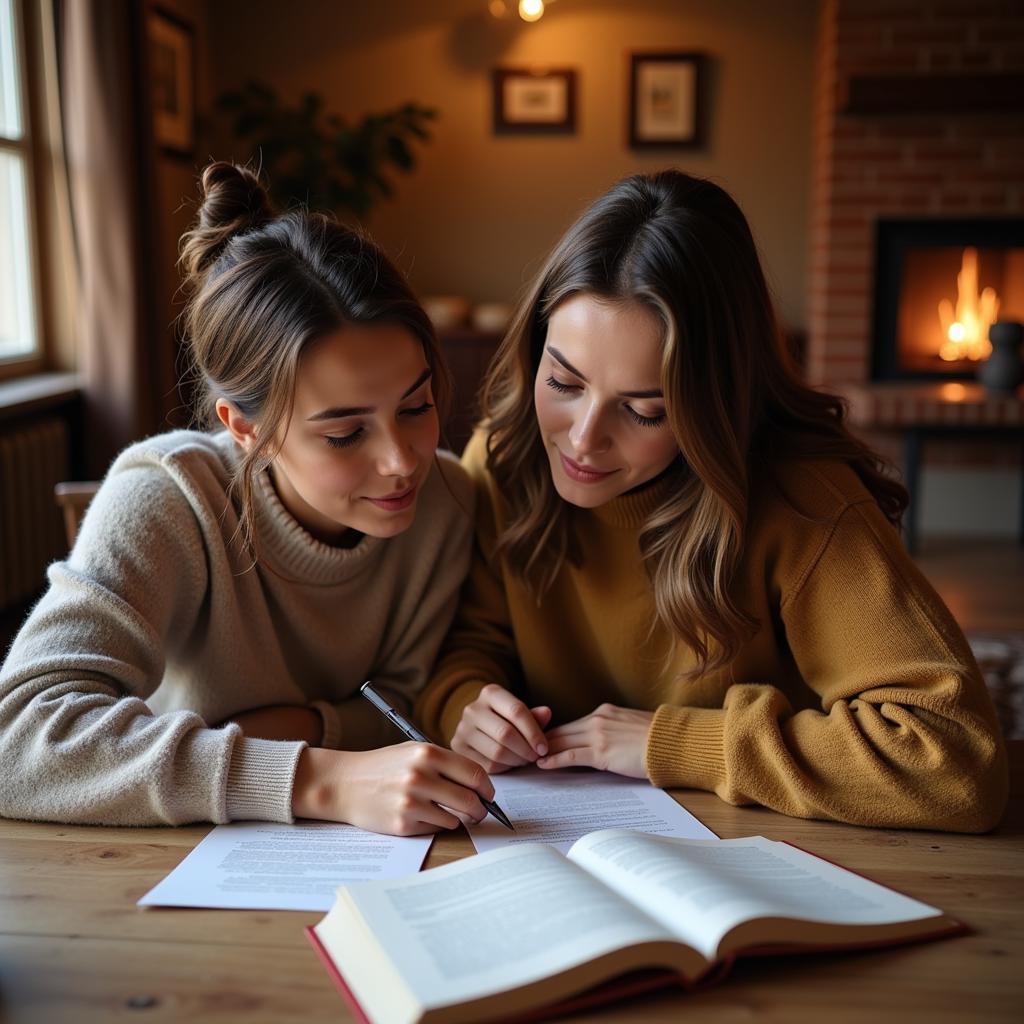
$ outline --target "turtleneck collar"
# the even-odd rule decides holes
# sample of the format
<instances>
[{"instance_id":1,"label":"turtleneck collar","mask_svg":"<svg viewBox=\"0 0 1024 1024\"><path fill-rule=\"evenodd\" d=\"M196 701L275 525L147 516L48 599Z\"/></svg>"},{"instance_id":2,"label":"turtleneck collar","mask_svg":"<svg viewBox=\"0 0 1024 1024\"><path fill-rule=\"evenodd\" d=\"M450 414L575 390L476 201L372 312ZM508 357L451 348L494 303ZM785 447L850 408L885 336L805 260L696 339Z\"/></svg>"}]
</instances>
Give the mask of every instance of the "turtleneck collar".
<instances>
[{"instance_id":1,"label":"turtleneck collar","mask_svg":"<svg viewBox=\"0 0 1024 1024\"><path fill-rule=\"evenodd\" d=\"M682 487L685 477L678 465L674 464L656 478L600 506L586 511L599 521L613 527L635 529L641 527L649 516L668 496Z\"/></svg>"},{"instance_id":2,"label":"turtleneck collar","mask_svg":"<svg viewBox=\"0 0 1024 1024\"><path fill-rule=\"evenodd\" d=\"M310 534L283 505L273 485L269 472L263 470L256 478L253 489L258 555L260 562L272 561L277 569L297 581L319 584L334 584L349 578L370 562L374 553L379 551L384 542L382 538L363 536L355 546L348 548L337 547L324 543Z\"/></svg>"}]
</instances>

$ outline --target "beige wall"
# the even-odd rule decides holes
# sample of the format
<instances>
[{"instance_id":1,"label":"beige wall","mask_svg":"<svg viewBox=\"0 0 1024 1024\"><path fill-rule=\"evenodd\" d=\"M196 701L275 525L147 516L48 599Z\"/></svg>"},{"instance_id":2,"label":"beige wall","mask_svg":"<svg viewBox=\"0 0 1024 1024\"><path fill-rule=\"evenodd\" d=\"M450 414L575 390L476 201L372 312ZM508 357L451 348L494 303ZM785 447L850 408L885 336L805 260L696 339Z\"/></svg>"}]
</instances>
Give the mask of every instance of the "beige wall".
<instances>
[{"instance_id":1,"label":"beige wall","mask_svg":"<svg viewBox=\"0 0 1024 1024\"><path fill-rule=\"evenodd\" d=\"M816 4L813 0L604 0L558 0L535 25L491 19L485 0L378 0L372 3L328 0L216 0L207 4L212 96L253 77L268 81L290 100L310 89L323 93L331 110L353 118L411 100L440 109L434 140L419 150L419 164L411 177L399 176L396 198L373 209L367 225L423 293L459 293L476 301L512 299L546 251L585 204L623 174L675 165L728 187L747 212L788 326L804 326L810 144L810 95ZM700 151L632 152L626 144L627 53L643 49L699 50L711 56L708 142ZM490 68L499 65L575 66L579 87L576 134L562 137L494 136L491 130ZM226 143L215 127L209 143L220 155L246 156L238 142Z\"/></svg>"}]
</instances>

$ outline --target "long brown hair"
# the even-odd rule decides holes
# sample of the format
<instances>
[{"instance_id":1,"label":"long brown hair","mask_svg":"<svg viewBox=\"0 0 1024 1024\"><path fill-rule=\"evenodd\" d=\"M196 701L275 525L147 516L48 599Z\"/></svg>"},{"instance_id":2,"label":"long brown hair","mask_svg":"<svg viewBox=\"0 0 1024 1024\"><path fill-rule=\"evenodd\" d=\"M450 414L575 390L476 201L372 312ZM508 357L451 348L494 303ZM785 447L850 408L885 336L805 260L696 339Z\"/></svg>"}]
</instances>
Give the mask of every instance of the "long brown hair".
<instances>
[{"instance_id":1,"label":"long brown hair","mask_svg":"<svg viewBox=\"0 0 1024 1024\"><path fill-rule=\"evenodd\" d=\"M194 370L202 383L195 417L204 426L219 426L214 404L223 397L259 427L256 445L240 459L231 489L240 495L240 530L246 546L253 551L253 485L256 475L272 462L283 429L291 414L297 365L307 344L349 323L399 323L420 341L433 374L432 389L440 422L444 423L450 398L450 379L429 319L397 269L371 240L322 214L298 210L275 216L264 188L251 170L225 162L213 162L205 168L201 180L202 200L196 224L181 238L180 261L189 298L183 317Z\"/></svg>"},{"instance_id":2,"label":"long brown hair","mask_svg":"<svg viewBox=\"0 0 1024 1024\"><path fill-rule=\"evenodd\" d=\"M697 655L693 675L726 665L757 624L732 596L732 583L743 551L754 467L781 457L842 459L854 469L890 521L898 525L907 502L906 490L889 475L885 461L847 431L842 399L802 384L792 367L749 227L734 199L714 183L670 170L623 179L591 205L557 244L519 306L485 383L482 404L489 433L487 463L508 510L497 548L513 573L540 599L566 562L579 566L581 559L571 531L570 507L557 495L535 418L532 393L551 313L570 296L587 293L603 300L639 302L655 313L664 327L661 379L667 418L682 455L670 470L678 483L640 530L639 545L652 586L658 620Z\"/></svg>"}]
</instances>

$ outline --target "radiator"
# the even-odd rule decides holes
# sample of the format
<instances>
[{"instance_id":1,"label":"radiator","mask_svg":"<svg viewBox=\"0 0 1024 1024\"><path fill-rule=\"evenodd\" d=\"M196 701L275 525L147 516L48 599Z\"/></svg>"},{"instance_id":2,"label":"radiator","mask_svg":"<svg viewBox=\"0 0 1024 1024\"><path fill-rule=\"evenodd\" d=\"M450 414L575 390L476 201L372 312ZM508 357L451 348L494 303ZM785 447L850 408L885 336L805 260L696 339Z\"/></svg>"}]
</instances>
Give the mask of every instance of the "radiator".
<instances>
[{"instance_id":1,"label":"radiator","mask_svg":"<svg viewBox=\"0 0 1024 1024\"><path fill-rule=\"evenodd\" d=\"M68 430L65 422L57 417L13 425L10 430L0 423L0 611L25 602L39 594L45 585L45 569L50 562L65 555L67 548L61 519L54 497L54 485L68 477Z\"/></svg>"}]
</instances>

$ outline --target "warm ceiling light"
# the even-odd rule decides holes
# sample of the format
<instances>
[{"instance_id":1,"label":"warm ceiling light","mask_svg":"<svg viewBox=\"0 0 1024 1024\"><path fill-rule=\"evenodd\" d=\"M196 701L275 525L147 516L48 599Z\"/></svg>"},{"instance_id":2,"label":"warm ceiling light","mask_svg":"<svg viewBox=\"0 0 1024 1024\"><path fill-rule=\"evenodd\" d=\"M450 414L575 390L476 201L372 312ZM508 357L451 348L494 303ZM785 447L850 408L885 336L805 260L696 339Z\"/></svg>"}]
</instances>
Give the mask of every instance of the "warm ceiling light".
<instances>
[{"instance_id":1,"label":"warm ceiling light","mask_svg":"<svg viewBox=\"0 0 1024 1024\"><path fill-rule=\"evenodd\" d=\"M505 18L509 12L506 0L490 0L488 5L491 15L496 18Z\"/></svg>"},{"instance_id":2,"label":"warm ceiling light","mask_svg":"<svg viewBox=\"0 0 1024 1024\"><path fill-rule=\"evenodd\" d=\"M543 0L519 0L518 9L518 13L523 20L529 22L534 22L538 20L543 16L545 8Z\"/></svg>"}]
</instances>

